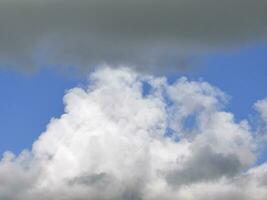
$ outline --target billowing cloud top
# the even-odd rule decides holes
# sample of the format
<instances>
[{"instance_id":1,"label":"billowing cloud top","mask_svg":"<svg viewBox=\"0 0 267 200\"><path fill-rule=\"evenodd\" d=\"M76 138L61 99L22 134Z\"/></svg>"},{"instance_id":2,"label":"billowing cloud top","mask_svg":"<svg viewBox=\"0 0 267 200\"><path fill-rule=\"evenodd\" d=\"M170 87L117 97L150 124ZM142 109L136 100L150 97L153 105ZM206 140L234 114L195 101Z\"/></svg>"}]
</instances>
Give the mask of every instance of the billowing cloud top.
<instances>
[{"instance_id":1,"label":"billowing cloud top","mask_svg":"<svg viewBox=\"0 0 267 200\"><path fill-rule=\"evenodd\" d=\"M90 85L87 89L73 88L64 96L65 112L60 118L51 120L46 130L33 145L32 150L25 150L17 157L10 152L5 153L0 163L0 199L13 200L122 200L174 200L178 199L189 200L263 200L267 199L267 164L263 164L257 167L253 167L260 149L256 133L252 133L247 121L235 122L233 114L222 110L227 97L223 92L207 83L190 81L183 77L173 84L169 84L164 77L143 76L126 68L113 69L109 68L104 68L93 73L90 77ZM255 106L265 121L266 105L266 99L258 102Z\"/></svg>"},{"instance_id":2,"label":"billowing cloud top","mask_svg":"<svg viewBox=\"0 0 267 200\"><path fill-rule=\"evenodd\" d=\"M81 66L91 67L100 63L119 64L130 64L141 70L165 70L159 67L170 68L179 68L187 66L188 51L192 54L192 49L196 50L196 47L215 46L234 45L238 42L242 42L249 38L253 40L266 36L267 30L267 4L265 0L157 0L40 0L0 0L0 57L1 65L24 67L30 68L46 64L54 65Z\"/></svg>"}]
</instances>

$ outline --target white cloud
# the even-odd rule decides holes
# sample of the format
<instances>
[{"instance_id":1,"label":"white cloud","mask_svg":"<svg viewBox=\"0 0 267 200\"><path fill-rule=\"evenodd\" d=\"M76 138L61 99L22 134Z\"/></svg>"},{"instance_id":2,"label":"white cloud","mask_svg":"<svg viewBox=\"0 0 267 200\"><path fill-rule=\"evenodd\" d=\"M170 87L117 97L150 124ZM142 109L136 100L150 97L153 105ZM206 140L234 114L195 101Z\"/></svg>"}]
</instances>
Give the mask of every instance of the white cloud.
<instances>
[{"instance_id":1,"label":"white cloud","mask_svg":"<svg viewBox=\"0 0 267 200\"><path fill-rule=\"evenodd\" d=\"M264 147L266 140L267 142L267 99L265 99L257 101L254 105L255 110L257 111L260 117L260 119L258 125L258 140L262 142L263 143L263 147L261 148L266 148Z\"/></svg>"},{"instance_id":2,"label":"white cloud","mask_svg":"<svg viewBox=\"0 0 267 200\"><path fill-rule=\"evenodd\" d=\"M167 79L141 75L127 68L120 67L113 69L106 67L91 74L88 89L76 88L69 90L64 98L65 112L60 118L51 120L46 130L33 145L32 150L23 152L16 157L10 152L5 153L0 164L0 199L11 200L77 200L158 200L162 199L171 200L177 199L190 200L219 200L226 199L245 200L263 200L267 198L266 189L266 166L252 167L256 159L255 142L252 136L247 122L236 123L232 114L222 111L225 97L223 92L207 83L190 81L183 78L171 85L167 83ZM197 116L192 134L179 127L184 125L183 118L193 114ZM152 88L144 95L143 88L144 81ZM165 136L169 129L173 130L173 135ZM174 126L176 119L178 126Z\"/></svg>"},{"instance_id":3,"label":"white cloud","mask_svg":"<svg viewBox=\"0 0 267 200\"><path fill-rule=\"evenodd\" d=\"M259 100L259 101L255 103L255 107L256 111L258 111L263 121L264 120L266 124L267 122L267 99L262 99L264 100Z\"/></svg>"}]
</instances>

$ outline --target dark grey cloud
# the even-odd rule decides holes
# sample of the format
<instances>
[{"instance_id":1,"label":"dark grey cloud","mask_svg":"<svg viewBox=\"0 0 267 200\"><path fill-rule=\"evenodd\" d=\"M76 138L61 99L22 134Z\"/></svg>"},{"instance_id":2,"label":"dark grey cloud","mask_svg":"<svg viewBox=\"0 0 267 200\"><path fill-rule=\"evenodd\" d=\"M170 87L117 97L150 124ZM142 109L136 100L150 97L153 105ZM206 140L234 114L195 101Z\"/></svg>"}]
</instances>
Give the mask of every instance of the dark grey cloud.
<instances>
[{"instance_id":1,"label":"dark grey cloud","mask_svg":"<svg viewBox=\"0 0 267 200\"><path fill-rule=\"evenodd\" d=\"M98 174L84 175L77 177L73 178L67 182L71 185L79 184L84 185L94 185L105 182L111 182L109 181L110 177L106 174L104 173L100 173Z\"/></svg>"},{"instance_id":2,"label":"dark grey cloud","mask_svg":"<svg viewBox=\"0 0 267 200\"><path fill-rule=\"evenodd\" d=\"M100 174L95 174L83 175L73 178L70 180L68 180L68 183L69 187L73 187L76 185L82 185L85 187L98 187L99 192L99 196L101 196L101 189L103 193L103 190L104 192L106 187L112 187L113 184L115 184L116 180L111 176L105 173L98 173ZM142 183L141 185L138 181L138 184L129 184L132 180L129 180L128 185L120 191L118 195L115 195L115 197L110 197L110 196L106 198L102 196L102 197L97 197L97 195L96 194L95 200L111 199L122 200L142 200ZM87 197L83 197L82 200L84 199L84 200L88 199ZM92 198L91 196L90 199Z\"/></svg>"},{"instance_id":3,"label":"dark grey cloud","mask_svg":"<svg viewBox=\"0 0 267 200\"><path fill-rule=\"evenodd\" d=\"M230 200L250 200L251 198L250 196L249 198L245 192L243 193L239 191L226 191L228 192L223 192L215 194L209 195L211 194L207 195L203 195L203 197L199 197L199 200L227 200L225 199ZM252 198L254 198L253 196Z\"/></svg>"},{"instance_id":4,"label":"dark grey cloud","mask_svg":"<svg viewBox=\"0 0 267 200\"><path fill-rule=\"evenodd\" d=\"M260 176L260 180L261 184L267 187L267 172L265 172L262 176L261 178Z\"/></svg>"},{"instance_id":5,"label":"dark grey cloud","mask_svg":"<svg viewBox=\"0 0 267 200\"><path fill-rule=\"evenodd\" d=\"M230 46L243 43L245 41L264 38L267 32L267 2L263 0L226 0L222 1L206 0L117 0L110 1L106 0L41 0L1 0L0 5L0 57L2 65L24 67L29 69L38 67L42 65L73 66L79 66L84 69L106 62L110 64L125 64L137 66L139 70L160 70L159 65L168 68L185 68L191 65L189 57L195 54L205 47Z\"/></svg>"},{"instance_id":6,"label":"dark grey cloud","mask_svg":"<svg viewBox=\"0 0 267 200\"><path fill-rule=\"evenodd\" d=\"M192 158L187 161L184 165L182 169L175 170L169 173L166 177L167 182L172 185L189 185L195 183L206 181L214 181L220 178L225 177L233 177L241 171L242 165L238 159L237 156L229 154L230 155L224 155L220 153L216 153L208 146L199 149L194 153Z\"/></svg>"}]
</instances>

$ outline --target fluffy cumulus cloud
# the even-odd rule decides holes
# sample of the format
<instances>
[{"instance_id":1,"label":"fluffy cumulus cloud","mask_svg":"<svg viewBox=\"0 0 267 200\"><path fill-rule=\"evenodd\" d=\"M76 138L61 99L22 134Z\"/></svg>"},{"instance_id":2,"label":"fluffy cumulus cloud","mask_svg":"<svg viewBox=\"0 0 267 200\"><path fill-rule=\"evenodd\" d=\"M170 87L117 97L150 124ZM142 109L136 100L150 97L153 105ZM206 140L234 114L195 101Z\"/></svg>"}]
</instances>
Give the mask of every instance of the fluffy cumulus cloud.
<instances>
[{"instance_id":1,"label":"fluffy cumulus cloud","mask_svg":"<svg viewBox=\"0 0 267 200\"><path fill-rule=\"evenodd\" d=\"M183 77L172 85L163 77L144 76L127 68L120 67L116 69L105 67L91 74L89 87L85 88L74 88L68 91L64 98L65 112L60 118L52 118L46 129L34 143L31 150L25 150L16 156L10 152L5 152L0 163L0 199L11 200L127 200L172 200L176 199L191 200L220 200L224 199L235 200L265 200L267 196L267 164L254 167L257 159L257 142L254 138L247 121L236 122L232 113L222 111L227 98L222 91L205 82L190 81ZM192 124L186 122L193 118Z\"/></svg>"},{"instance_id":2,"label":"fluffy cumulus cloud","mask_svg":"<svg viewBox=\"0 0 267 200\"><path fill-rule=\"evenodd\" d=\"M265 0L155 0L37 0L0 0L0 60L1 66L15 66L28 69L43 65L51 65L78 66L84 70L89 68L82 66L93 66L103 62L111 64L129 64L142 71L158 71L184 68L190 66L192 56L203 51L204 47L232 46L243 43L248 40L254 40L265 37L267 33L267 4Z\"/></svg>"}]
</instances>

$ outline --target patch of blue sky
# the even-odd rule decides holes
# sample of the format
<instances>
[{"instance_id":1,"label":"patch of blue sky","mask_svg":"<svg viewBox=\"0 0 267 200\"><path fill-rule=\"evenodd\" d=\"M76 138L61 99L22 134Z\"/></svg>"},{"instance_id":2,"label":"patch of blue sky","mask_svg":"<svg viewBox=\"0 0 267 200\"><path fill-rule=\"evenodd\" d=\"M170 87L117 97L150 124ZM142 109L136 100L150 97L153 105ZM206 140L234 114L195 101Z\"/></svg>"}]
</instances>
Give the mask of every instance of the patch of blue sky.
<instances>
[{"instance_id":1,"label":"patch of blue sky","mask_svg":"<svg viewBox=\"0 0 267 200\"><path fill-rule=\"evenodd\" d=\"M51 118L60 116L63 112L64 106L62 100L66 90L71 88L77 85L77 80L62 75L50 70L43 70L39 72L35 72L34 74L25 74L7 70L0 70L0 89L1 93L0 100L0 154L7 150L9 150L15 153L19 153L23 148L31 148L33 141L37 139L40 134L46 129L46 126Z\"/></svg>"}]
</instances>

